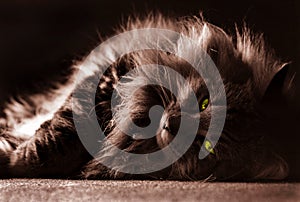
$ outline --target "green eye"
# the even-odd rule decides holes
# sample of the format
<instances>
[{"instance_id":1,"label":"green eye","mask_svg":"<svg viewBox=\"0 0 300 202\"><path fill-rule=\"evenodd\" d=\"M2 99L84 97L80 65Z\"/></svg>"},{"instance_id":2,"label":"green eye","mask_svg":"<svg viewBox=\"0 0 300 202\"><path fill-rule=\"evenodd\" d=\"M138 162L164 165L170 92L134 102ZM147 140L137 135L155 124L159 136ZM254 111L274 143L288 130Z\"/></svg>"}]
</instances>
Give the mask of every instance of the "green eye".
<instances>
[{"instance_id":1,"label":"green eye","mask_svg":"<svg viewBox=\"0 0 300 202\"><path fill-rule=\"evenodd\" d=\"M215 154L215 153L212 146L211 142L207 140L205 140L204 145L207 151L211 153L211 154Z\"/></svg>"},{"instance_id":2,"label":"green eye","mask_svg":"<svg viewBox=\"0 0 300 202\"><path fill-rule=\"evenodd\" d=\"M200 107L200 111L204 111L207 107L209 103L209 99L207 98L205 98L202 102Z\"/></svg>"}]
</instances>

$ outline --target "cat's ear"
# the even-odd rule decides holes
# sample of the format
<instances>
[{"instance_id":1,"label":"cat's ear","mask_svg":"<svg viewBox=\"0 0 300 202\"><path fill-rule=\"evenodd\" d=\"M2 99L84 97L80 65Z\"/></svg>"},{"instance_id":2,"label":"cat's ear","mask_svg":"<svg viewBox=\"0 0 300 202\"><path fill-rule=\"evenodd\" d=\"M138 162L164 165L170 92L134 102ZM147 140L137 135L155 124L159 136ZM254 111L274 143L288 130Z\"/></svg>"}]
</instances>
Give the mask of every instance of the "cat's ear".
<instances>
[{"instance_id":1,"label":"cat's ear","mask_svg":"<svg viewBox=\"0 0 300 202\"><path fill-rule=\"evenodd\" d=\"M270 99L274 101L273 98L283 94L284 89L285 87L286 79L288 72L290 64L288 63L286 63L284 64L278 68L277 72L276 72L266 88L265 93L264 91L263 99L264 101Z\"/></svg>"},{"instance_id":2,"label":"cat's ear","mask_svg":"<svg viewBox=\"0 0 300 202\"><path fill-rule=\"evenodd\" d=\"M286 162L282 157L275 153L270 151L266 151L264 154L257 156L254 167L251 170L253 178L256 180L280 180L284 179L288 176L289 170L288 164Z\"/></svg>"}]
</instances>

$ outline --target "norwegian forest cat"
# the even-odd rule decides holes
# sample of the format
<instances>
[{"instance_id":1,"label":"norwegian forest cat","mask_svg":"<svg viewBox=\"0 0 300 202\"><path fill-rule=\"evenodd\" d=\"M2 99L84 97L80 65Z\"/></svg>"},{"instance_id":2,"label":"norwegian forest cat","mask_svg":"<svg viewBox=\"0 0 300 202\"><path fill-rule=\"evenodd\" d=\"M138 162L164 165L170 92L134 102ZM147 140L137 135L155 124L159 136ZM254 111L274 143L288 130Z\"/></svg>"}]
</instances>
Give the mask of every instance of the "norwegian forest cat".
<instances>
[{"instance_id":1,"label":"norwegian forest cat","mask_svg":"<svg viewBox=\"0 0 300 202\"><path fill-rule=\"evenodd\" d=\"M196 17L176 19L165 17L159 14L140 19L130 20L118 30L118 34L130 30L145 28L155 28L171 30L179 33L180 37L170 39L171 51L154 50L155 44L148 50L141 50L119 56L116 53L118 49L131 46L131 42L120 43L115 46L108 44L105 57L96 51L92 51L89 56L81 62L77 62L71 67L68 75L50 85L48 91L15 101L7 105L4 111L5 117L1 119L0 150L0 177L49 177L103 179L167 179L190 180L271 180L284 179L288 174L288 164L274 151L268 147L264 137L269 129L264 127L265 112L264 101L270 91L282 91L287 69L287 64L276 58L272 50L266 49L262 36L253 34L246 27L231 36L221 29ZM115 147L130 153L145 154L157 151L168 146L177 134L183 113L199 119L196 136L187 151L177 160L167 167L147 173L141 174L122 172L122 168L134 166L130 159L122 160L115 151ZM179 56L182 52L187 53L191 60L202 60L202 54L194 54L194 48L187 49L180 38L184 36L190 38L194 43L208 54L218 69L224 85L226 96L226 106L217 106L226 109L226 118L221 135L214 148L205 138L211 121L213 104L219 99L217 93L212 97L208 91L209 81L205 81L193 68L189 62ZM85 148L76 129L74 116L82 117L85 121L91 118L85 111L96 110L97 121L107 138L100 141L94 139L95 145L99 145L94 158ZM150 125L149 109L159 104L164 110L157 125L156 132L148 139L135 138L127 135L118 126L119 122L128 127L130 121L141 128ZM188 81L196 96L199 106L186 106L184 100L189 98L188 87L179 82L177 77L168 74L156 75L145 67L139 67L148 64L161 64L160 68L170 67ZM105 69L107 61L111 64L99 79L95 99L95 106L88 105L89 93L93 90L93 86L77 84L77 79L83 75L79 72L85 72L85 76L79 80L83 83L96 76L93 68ZM170 87L177 90L175 94L163 87L155 85L146 85L132 93L134 86L153 79L157 80L164 79L169 80ZM114 89L120 97L120 103L112 109L111 100ZM74 93L79 88L85 93L82 99L75 96L80 106L74 106ZM199 159L200 148L204 144L209 154L205 158ZM132 71L129 76L123 77L128 71ZM115 166L106 166L109 161ZM140 39L132 37L132 41ZM218 109L214 114L218 116ZM196 108L199 112L192 111ZM175 154L177 148L173 148ZM116 164L121 162L121 166Z\"/></svg>"}]
</instances>

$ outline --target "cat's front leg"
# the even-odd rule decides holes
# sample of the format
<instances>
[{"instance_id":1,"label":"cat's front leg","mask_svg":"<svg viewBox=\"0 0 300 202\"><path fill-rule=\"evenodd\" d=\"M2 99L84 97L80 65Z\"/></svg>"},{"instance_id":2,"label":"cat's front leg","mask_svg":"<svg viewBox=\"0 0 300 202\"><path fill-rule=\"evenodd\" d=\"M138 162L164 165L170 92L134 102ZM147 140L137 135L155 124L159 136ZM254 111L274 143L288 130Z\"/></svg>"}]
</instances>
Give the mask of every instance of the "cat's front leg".
<instances>
[{"instance_id":1,"label":"cat's front leg","mask_svg":"<svg viewBox=\"0 0 300 202\"><path fill-rule=\"evenodd\" d=\"M12 153L17 147L19 145L27 139L21 137L12 135L10 131L7 129L2 129L4 128L0 129L0 177L3 178L8 177L8 171L10 159L10 157Z\"/></svg>"},{"instance_id":2,"label":"cat's front leg","mask_svg":"<svg viewBox=\"0 0 300 202\"><path fill-rule=\"evenodd\" d=\"M91 157L83 146L76 132L72 119L71 109L62 109L55 115L53 119L48 121L43 124L33 137L19 145L10 155L9 164L9 176L12 177L73 177L79 174L82 166L91 159Z\"/></svg>"}]
</instances>

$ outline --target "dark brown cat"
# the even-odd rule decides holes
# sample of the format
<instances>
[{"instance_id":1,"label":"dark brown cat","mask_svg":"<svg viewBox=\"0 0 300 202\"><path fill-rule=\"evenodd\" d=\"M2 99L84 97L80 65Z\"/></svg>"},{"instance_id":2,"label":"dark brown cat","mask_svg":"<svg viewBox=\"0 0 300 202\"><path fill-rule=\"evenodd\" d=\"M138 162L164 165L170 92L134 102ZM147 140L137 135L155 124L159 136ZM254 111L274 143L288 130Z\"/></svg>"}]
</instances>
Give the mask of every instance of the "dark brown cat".
<instances>
[{"instance_id":1,"label":"dark brown cat","mask_svg":"<svg viewBox=\"0 0 300 202\"><path fill-rule=\"evenodd\" d=\"M141 50L118 56L117 50L132 46L140 38L135 35L128 41L113 45L108 44L105 53L95 50L84 60L75 65L67 83L63 84L55 83L55 89L50 89L48 93L33 96L21 104L16 102L8 106L5 111L6 117L2 121L3 128L0 138L0 177L77 177L93 179L126 179L143 178L148 179L233 180L284 179L288 173L288 166L282 158L264 144L264 136L268 128L263 127L264 120L262 103L272 79L277 75L284 74L287 65L275 57L271 50L266 48L261 36L252 34L246 29L231 37L221 29L198 18L188 18L177 20L158 15L150 16L143 20L130 21L118 33L136 29L155 28L171 30L179 34L168 39L171 48L168 52L159 49L159 41L145 42L150 44L148 50ZM162 153L161 159L168 161L173 155L179 158L175 162L159 170L153 169L160 164L149 157L145 162L140 159L129 159L119 154L118 149L134 154L149 154L168 147L178 135L182 116L187 116L191 123L197 119L197 130L192 143L181 157L176 154L185 140L181 135L181 142L177 142L178 147L173 147L172 152ZM212 87L217 93L222 91L214 83L215 77L204 78L195 71L191 63L180 56L186 54L190 61L203 61L205 56L196 52L192 45L183 44L183 37L191 39L195 45L208 53L219 71L226 95L226 106L221 101L221 93L211 94L208 89ZM92 116L88 113L96 108L97 121L108 138L100 139L96 133L94 139L90 139L96 149L92 152L87 149L78 134L87 132L94 127L92 123L79 132L76 126L77 122L91 122ZM222 109L226 109L226 119L221 135L215 146L206 136L210 126L214 129L211 118L221 116ZM132 132L133 124L142 128L154 123L155 133L146 139L144 134L138 131L133 131L135 136L129 136L126 132ZM156 72L145 66L150 64L160 64L159 71L166 72L168 66L189 82L189 87L180 82L180 76ZM166 80L168 87L176 91L157 85L146 85L134 92L135 87L143 83ZM156 115L160 116L156 122L149 117L152 107L158 105L165 109ZM135 171L150 163L153 172L122 172L127 169ZM93 106L93 78L99 78L95 102ZM190 107L187 101L193 92L199 104ZM203 144L209 154L203 159L199 159L199 152ZM111 108L113 92L118 96L118 103ZM187 138L193 126L185 125L185 131ZM96 74L99 70L105 70L102 76ZM40 112L35 116L31 113L32 109ZM33 136L25 134L37 129ZM106 63L111 64L107 70ZM205 69L205 65L199 67ZM81 92L80 96L75 92Z\"/></svg>"}]
</instances>

